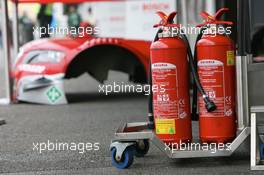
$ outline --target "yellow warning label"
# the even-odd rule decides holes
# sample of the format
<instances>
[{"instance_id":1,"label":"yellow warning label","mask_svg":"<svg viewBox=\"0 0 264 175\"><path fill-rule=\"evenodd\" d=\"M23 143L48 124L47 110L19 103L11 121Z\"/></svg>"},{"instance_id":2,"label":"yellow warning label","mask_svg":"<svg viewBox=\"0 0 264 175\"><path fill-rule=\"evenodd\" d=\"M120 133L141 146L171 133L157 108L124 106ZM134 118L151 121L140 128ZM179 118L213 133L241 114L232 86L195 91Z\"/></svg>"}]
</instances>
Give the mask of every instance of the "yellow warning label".
<instances>
[{"instance_id":1,"label":"yellow warning label","mask_svg":"<svg viewBox=\"0 0 264 175\"><path fill-rule=\"evenodd\" d=\"M156 134L174 134L176 133L175 128L175 120L173 119L157 119L155 120L156 130Z\"/></svg>"},{"instance_id":2,"label":"yellow warning label","mask_svg":"<svg viewBox=\"0 0 264 175\"><path fill-rule=\"evenodd\" d=\"M234 51L227 51L227 65L230 66L235 65L235 60Z\"/></svg>"}]
</instances>

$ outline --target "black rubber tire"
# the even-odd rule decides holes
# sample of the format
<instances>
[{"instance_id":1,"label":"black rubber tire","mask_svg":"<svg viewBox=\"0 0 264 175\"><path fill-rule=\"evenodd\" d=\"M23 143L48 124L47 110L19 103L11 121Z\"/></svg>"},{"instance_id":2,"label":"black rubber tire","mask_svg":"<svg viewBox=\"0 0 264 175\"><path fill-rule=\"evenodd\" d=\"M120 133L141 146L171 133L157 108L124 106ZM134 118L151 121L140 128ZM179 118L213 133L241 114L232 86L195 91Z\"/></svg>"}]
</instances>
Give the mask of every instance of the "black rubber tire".
<instances>
[{"instance_id":1,"label":"black rubber tire","mask_svg":"<svg viewBox=\"0 0 264 175\"><path fill-rule=\"evenodd\" d=\"M143 157L148 153L149 149L149 140L145 139L144 140L140 140L136 142L135 149L135 156L138 157Z\"/></svg>"}]
</instances>

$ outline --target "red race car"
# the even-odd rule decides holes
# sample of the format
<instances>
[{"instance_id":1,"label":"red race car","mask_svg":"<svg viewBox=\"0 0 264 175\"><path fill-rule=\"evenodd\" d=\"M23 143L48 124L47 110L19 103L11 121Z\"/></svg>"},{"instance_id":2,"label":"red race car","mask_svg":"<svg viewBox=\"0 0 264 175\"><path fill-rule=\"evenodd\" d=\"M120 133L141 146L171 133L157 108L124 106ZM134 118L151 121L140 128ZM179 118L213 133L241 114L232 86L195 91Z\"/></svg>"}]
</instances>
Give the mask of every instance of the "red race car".
<instances>
[{"instance_id":1,"label":"red race car","mask_svg":"<svg viewBox=\"0 0 264 175\"><path fill-rule=\"evenodd\" d=\"M65 38L47 39L42 39L28 43L21 48L14 65L12 74L15 86L14 95L16 100L44 104L64 104L68 102L65 96L63 80L77 77L86 72L102 83L107 79L108 70L115 70L127 73L129 76L131 81L139 83L145 83L147 78L147 69L149 62L149 49L151 42L138 40L129 40L118 38L97 38L89 36L73 38L69 37Z\"/></svg>"}]
</instances>

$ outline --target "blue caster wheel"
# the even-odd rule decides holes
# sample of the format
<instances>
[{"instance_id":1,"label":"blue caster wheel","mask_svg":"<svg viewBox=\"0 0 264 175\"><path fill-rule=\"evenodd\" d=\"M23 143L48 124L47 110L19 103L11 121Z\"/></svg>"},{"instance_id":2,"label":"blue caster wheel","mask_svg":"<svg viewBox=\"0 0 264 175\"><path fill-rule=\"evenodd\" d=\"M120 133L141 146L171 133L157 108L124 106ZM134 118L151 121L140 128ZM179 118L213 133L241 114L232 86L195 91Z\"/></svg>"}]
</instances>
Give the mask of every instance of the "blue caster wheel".
<instances>
[{"instance_id":1,"label":"blue caster wheel","mask_svg":"<svg viewBox=\"0 0 264 175\"><path fill-rule=\"evenodd\" d=\"M138 157L143 157L148 153L149 149L149 141L146 139L142 140L138 140L140 141L136 142L135 149L135 156Z\"/></svg>"},{"instance_id":2,"label":"blue caster wheel","mask_svg":"<svg viewBox=\"0 0 264 175\"><path fill-rule=\"evenodd\" d=\"M115 147L111 149L111 153L112 165L119 169L125 169L131 166L133 162L134 158L134 151L132 146L128 147L127 147L124 151L122 155L122 157L117 157L116 154L116 149Z\"/></svg>"}]
</instances>

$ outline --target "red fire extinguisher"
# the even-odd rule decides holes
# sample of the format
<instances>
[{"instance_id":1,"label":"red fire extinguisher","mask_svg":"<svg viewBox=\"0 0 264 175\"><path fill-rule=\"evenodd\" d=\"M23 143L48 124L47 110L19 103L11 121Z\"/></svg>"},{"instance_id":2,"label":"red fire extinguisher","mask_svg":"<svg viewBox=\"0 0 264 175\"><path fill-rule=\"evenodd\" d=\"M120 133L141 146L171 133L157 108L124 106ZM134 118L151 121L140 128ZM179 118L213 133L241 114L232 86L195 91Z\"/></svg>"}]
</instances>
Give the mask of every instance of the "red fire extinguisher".
<instances>
[{"instance_id":1,"label":"red fire extinguisher","mask_svg":"<svg viewBox=\"0 0 264 175\"><path fill-rule=\"evenodd\" d=\"M160 23L153 27L161 27L161 31L158 38L151 45L151 72L153 95L153 106L155 130L156 135L164 142L168 144L184 142L191 142L192 136L190 110L189 80L189 69L187 57L187 46L183 39L173 33L172 29L180 26L176 24L173 24L173 20L177 13L174 12L167 16L162 12L156 12L162 19Z\"/></svg>"},{"instance_id":2,"label":"red fire extinguisher","mask_svg":"<svg viewBox=\"0 0 264 175\"><path fill-rule=\"evenodd\" d=\"M214 112L209 112L205 109L201 94L199 94L198 102L199 110L199 119L200 139L202 142L225 143L232 141L235 137L236 133L236 124L235 101L235 61L234 44L224 31L228 28L223 28L223 25L232 25L232 22L226 21L221 21L220 17L229 10L226 8L218 10L216 14L212 16L205 12L201 12L201 16L205 19L205 23L198 25L198 27L205 27L202 37L196 44L196 50L198 65L198 73L200 81L208 97L216 104L217 108Z\"/></svg>"}]
</instances>

